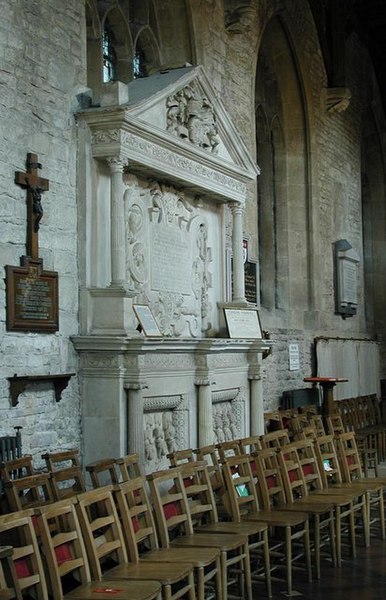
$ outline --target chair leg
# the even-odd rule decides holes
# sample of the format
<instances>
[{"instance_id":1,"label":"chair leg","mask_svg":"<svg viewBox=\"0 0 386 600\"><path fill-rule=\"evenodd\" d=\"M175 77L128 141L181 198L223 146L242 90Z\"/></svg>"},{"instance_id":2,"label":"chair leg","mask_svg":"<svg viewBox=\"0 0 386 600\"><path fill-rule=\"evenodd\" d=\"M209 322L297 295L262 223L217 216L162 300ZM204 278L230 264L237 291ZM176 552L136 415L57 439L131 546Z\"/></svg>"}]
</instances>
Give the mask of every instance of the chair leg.
<instances>
[{"instance_id":1,"label":"chair leg","mask_svg":"<svg viewBox=\"0 0 386 600\"><path fill-rule=\"evenodd\" d=\"M246 545L245 555L244 562L244 580L246 585L246 589L247 595L248 600L253 600L252 591L251 567L250 559L250 555L248 545Z\"/></svg>"},{"instance_id":2,"label":"chair leg","mask_svg":"<svg viewBox=\"0 0 386 600\"><path fill-rule=\"evenodd\" d=\"M312 583L312 566L311 562L310 543L310 539L309 524L307 523L305 528L304 541L305 550L306 564L308 576L308 581Z\"/></svg>"},{"instance_id":3,"label":"chair leg","mask_svg":"<svg viewBox=\"0 0 386 600\"><path fill-rule=\"evenodd\" d=\"M320 547L320 516L315 514L314 519L314 535L315 557L315 562L316 578L319 580L321 576L320 565L320 554L321 556Z\"/></svg>"},{"instance_id":4,"label":"chair leg","mask_svg":"<svg viewBox=\"0 0 386 600\"><path fill-rule=\"evenodd\" d=\"M286 570L287 592L288 596L292 596L292 548L291 531L291 527L285 527L286 549Z\"/></svg>"},{"instance_id":5,"label":"chair leg","mask_svg":"<svg viewBox=\"0 0 386 600\"><path fill-rule=\"evenodd\" d=\"M268 530L263 532L264 540L263 552L264 554L264 563L266 582L266 586L268 598L272 598L272 588L271 573L270 562L269 545Z\"/></svg>"}]
</instances>

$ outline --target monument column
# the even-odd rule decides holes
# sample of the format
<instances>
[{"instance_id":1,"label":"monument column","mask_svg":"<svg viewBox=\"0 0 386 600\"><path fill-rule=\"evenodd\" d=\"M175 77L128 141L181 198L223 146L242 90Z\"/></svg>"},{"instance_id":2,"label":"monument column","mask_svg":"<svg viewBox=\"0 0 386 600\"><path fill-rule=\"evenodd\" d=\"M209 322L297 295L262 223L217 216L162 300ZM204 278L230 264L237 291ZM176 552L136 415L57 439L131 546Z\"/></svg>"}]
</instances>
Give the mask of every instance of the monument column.
<instances>
[{"instance_id":1,"label":"monument column","mask_svg":"<svg viewBox=\"0 0 386 600\"><path fill-rule=\"evenodd\" d=\"M111 179L111 191L110 195L111 201L111 286L122 287L125 281L125 227L124 214L123 191L123 162L118 156L106 159L110 169Z\"/></svg>"},{"instance_id":2,"label":"monument column","mask_svg":"<svg viewBox=\"0 0 386 600\"><path fill-rule=\"evenodd\" d=\"M263 398L263 392L261 374L261 359L257 353L251 351L250 365L248 378L250 382L250 429L251 435L260 435L264 434L264 421Z\"/></svg>"},{"instance_id":3,"label":"monument column","mask_svg":"<svg viewBox=\"0 0 386 600\"><path fill-rule=\"evenodd\" d=\"M214 437L213 418L212 405L211 382L207 379L196 381L198 389L198 443L200 447L210 445L214 443Z\"/></svg>"},{"instance_id":4,"label":"monument column","mask_svg":"<svg viewBox=\"0 0 386 600\"><path fill-rule=\"evenodd\" d=\"M244 269L243 254L243 204L234 201L230 206L232 212L233 220L232 242L233 264L233 296L232 301L235 303L246 303L245 294Z\"/></svg>"},{"instance_id":5,"label":"monument column","mask_svg":"<svg viewBox=\"0 0 386 600\"><path fill-rule=\"evenodd\" d=\"M142 390L147 388L147 385L143 382L137 382L124 384L127 391L127 429L128 453L137 453L139 456L140 464L144 464L144 425L143 421L144 407L143 393Z\"/></svg>"}]
</instances>

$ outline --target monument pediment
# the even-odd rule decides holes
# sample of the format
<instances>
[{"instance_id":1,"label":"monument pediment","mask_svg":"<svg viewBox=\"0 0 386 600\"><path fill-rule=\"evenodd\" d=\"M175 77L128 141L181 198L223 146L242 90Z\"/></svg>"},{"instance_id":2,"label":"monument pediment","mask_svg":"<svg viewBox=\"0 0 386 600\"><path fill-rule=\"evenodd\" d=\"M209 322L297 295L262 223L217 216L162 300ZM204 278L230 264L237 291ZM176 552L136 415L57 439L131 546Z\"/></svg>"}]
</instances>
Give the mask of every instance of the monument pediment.
<instances>
[{"instance_id":1,"label":"monument pediment","mask_svg":"<svg viewBox=\"0 0 386 600\"><path fill-rule=\"evenodd\" d=\"M100 107L88 109L79 114L90 126L92 133L92 146L94 158L106 158L117 154L128 161L131 170L146 176L160 174L163 178L195 193L208 196L212 200L223 202L232 201L244 202L247 182L254 180L259 173L259 169L213 88L203 68L199 66L171 70L158 73L146 78L135 80L126 86L119 82L107 83Z\"/></svg>"}]
</instances>

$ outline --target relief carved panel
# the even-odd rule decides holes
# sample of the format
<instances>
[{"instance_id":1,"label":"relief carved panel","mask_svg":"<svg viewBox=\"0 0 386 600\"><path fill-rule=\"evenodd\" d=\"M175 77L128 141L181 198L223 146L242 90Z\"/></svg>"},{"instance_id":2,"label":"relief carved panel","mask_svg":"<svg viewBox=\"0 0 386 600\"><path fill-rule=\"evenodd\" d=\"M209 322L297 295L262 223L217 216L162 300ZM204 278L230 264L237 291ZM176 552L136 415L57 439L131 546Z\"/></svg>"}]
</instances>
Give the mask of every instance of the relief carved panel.
<instances>
[{"instance_id":1,"label":"relief carved panel","mask_svg":"<svg viewBox=\"0 0 386 600\"><path fill-rule=\"evenodd\" d=\"M163 336L178 336L199 337L212 326L210 322L212 277L211 271L212 253L208 241L208 222L204 212L195 204L194 200L172 186L152 181L140 182L133 176L127 176L125 193L126 269L129 285L136 293L135 302L150 305Z\"/></svg>"}]
</instances>

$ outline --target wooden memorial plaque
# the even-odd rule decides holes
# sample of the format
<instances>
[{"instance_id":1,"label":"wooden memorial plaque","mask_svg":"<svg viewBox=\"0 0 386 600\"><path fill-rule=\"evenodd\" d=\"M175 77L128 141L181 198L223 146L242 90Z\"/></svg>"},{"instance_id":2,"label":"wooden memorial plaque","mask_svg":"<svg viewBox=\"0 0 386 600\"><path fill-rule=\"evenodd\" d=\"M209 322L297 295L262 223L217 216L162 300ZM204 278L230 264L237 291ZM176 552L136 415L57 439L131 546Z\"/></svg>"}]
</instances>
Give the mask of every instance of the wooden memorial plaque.
<instances>
[{"instance_id":1,"label":"wooden memorial plaque","mask_svg":"<svg viewBox=\"0 0 386 600\"><path fill-rule=\"evenodd\" d=\"M28 257L22 257L20 267L6 265L7 314L7 331L57 332L59 328L58 309L58 273L50 271L44 271L42 267L42 260L33 260Z\"/></svg>"},{"instance_id":2,"label":"wooden memorial plaque","mask_svg":"<svg viewBox=\"0 0 386 600\"><path fill-rule=\"evenodd\" d=\"M22 256L20 260L20 266L6 265L6 295L7 301L6 322L8 331L54 332L59 330L58 287L58 273L43 270L43 260L39 258L38 235L41 220L43 216L42 193L50 188L48 180L40 177L37 170L42 168L35 153L27 153L27 172L15 172L15 183L26 189L27 193L27 256Z\"/></svg>"}]
</instances>

